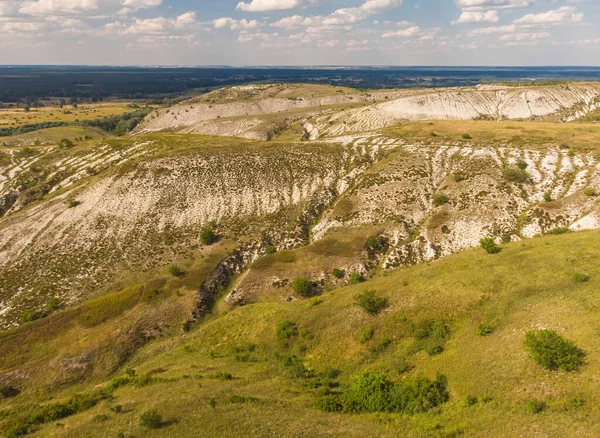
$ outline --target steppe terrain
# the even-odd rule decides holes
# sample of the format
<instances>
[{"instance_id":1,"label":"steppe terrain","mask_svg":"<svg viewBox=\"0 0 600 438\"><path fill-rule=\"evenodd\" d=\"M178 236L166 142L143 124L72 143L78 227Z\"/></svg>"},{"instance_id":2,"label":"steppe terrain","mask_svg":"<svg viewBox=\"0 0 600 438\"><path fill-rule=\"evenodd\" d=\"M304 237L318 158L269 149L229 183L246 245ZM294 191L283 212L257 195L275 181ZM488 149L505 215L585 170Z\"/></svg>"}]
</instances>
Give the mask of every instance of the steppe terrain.
<instances>
[{"instance_id":1,"label":"steppe terrain","mask_svg":"<svg viewBox=\"0 0 600 438\"><path fill-rule=\"evenodd\" d=\"M499 85L427 90L366 90L303 84L238 86L209 92L165 108L154 108L128 136L115 136L94 126L68 125L0 138L0 328L0 386L15 390L0 397L0 428L8 436L190 436L201 429L201 436L235 436L251 429L256 436L597 436L599 344L597 340L600 204L600 86L596 82L549 85ZM413 413L328 413L319 402L346 390L362 371L384 372L395 382L442 374L448 378L448 400ZM526 330L549 327L575 342L586 353L584 366L577 372L547 371L531 360L522 346ZM384 311L368 314L355 305L355 297L368 290L387 300ZM139 426L139 415L154 408L164 417L157 431ZM478 246L487 237L502 249L490 255ZM277 328L286 320L297 328L282 340ZM47 414L48 407L65 402L67 415ZM545 405L538 413L527 409L532 398ZM298 279L306 279L308 291L299 292ZM487 336L476 335L482 324L491 329ZM433 334L431 327L443 327L443 334Z\"/></svg>"}]
</instances>

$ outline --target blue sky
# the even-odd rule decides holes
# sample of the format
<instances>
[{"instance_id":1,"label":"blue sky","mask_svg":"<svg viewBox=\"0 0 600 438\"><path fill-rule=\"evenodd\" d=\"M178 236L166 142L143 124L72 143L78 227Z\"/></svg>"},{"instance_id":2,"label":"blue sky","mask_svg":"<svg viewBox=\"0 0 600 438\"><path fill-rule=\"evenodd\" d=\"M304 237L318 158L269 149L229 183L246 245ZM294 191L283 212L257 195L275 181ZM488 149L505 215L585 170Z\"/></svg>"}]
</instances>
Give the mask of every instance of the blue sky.
<instances>
[{"instance_id":1,"label":"blue sky","mask_svg":"<svg viewBox=\"0 0 600 438\"><path fill-rule=\"evenodd\" d=\"M4 64L218 65L600 65L600 0L243 0L57 0L0 0L0 62Z\"/></svg>"}]
</instances>

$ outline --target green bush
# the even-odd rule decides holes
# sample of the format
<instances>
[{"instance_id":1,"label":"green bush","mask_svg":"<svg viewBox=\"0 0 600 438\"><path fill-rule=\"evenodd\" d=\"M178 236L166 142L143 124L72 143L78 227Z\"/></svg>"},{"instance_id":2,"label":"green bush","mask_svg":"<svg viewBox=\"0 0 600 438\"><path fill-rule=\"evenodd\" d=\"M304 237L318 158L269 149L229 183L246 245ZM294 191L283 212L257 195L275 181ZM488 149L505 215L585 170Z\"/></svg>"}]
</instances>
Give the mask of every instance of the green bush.
<instances>
[{"instance_id":1,"label":"green bush","mask_svg":"<svg viewBox=\"0 0 600 438\"><path fill-rule=\"evenodd\" d=\"M79 201L75 200L75 199L72 194L69 194L66 199L65 202L67 206L67 208L73 208L79 205L80 203Z\"/></svg>"},{"instance_id":2,"label":"green bush","mask_svg":"<svg viewBox=\"0 0 600 438\"><path fill-rule=\"evenodd\" d=\"M484 238L480 240L480 247L484 249L488 254L496 254L500 252L502 250L496 244L494 239L492 238Z\"/></svg>"},{"instance_id":3,"label":"green bush","mask_svg":"<svg viewBox=\"0 0 600 438\"><path fill-rule=\"evenodd\" d=\"M276 253L276 249L274 245L267 245L265 248L265 253L268 254L274 254Z\"/></svg>"},{"instance_id":4,"label":"green bush","mask_svg":"<svg viewBox=\"0 0 600 438\"><path fill-rule=\"evenodd\" d=\"M551 202L553 200L552 195L553 194L549 191L546 191L543 196L545 202Z\"/></svg>"},{"instance_id":5,"label":"green bush","mask_svg":"<svg viewBox=\"0 0 600 438\"><path fill-rule=\"evenodd\" d=\"M351 386L344 396L356 410L368 412L383 412L413 414L425 412L449 400L449 394L447 390L447 381L445 377L439 374L433 382L424 378L418 378L412 381L405 381L394 383L390 381L385 373L372 373L364 372L353 377Z\"/></svg>"},{"instance_id":6,"label":"green bush","mask_svg":"<svg viewBox=\"0 0 600 438\"><path fill-rule=\"evenodd\" d=\"M357 284L365 281L365 279L361 273L354 271L349 276L349 283L352 284Z\"/></svg>"},{"instance_id":7,"label":"green bush","mask_svg":"<svg viewBox=\"0 0 600 438\"><path fill-rule=\"evenodd\" d=\"M518 160L516 164L517 168L524 170L528 168L528 164L523 160Z\"/></svg>"},{"instance_id":8,"label":"green bush","mask_svg":"<svg viewBox=\"0 0 600 438\"><path fill-rule=\"evenodd\" d=\"M583 360L585 353L574 345L571 341L565 339L552 330L544 329L540 330L533 330L526 333L524 344L533 359L540 365L550 370L575 371L583 364Z\"/></svg>"},{"instance_id":9,"label":"green bush","mask_svg":"<svg viewBox=\"0 0 600 438\"><path fill-rule=\"evenodd\" d=\"M388 304L387 299L377 296L375 290L365 290L365 291L355 296L355 303L360 307L366 312L371 315L375 315L381 312Z\"/></svg>"},{"instance_id":10,"label":"green bush","mask_svg":"<svg viewBox=\"0 0 600 438\"><path fill-rule=\"evenodd\" d=\"M161 428L163 424L163 420L161 415L154 408L153 410L149 410L143 413L140 417L140 425L147 428L152 429L156 429Z\"/></svg>"},{"instance_id":11,"label":"green bush","mask_svg":"<svg viewBox=\"0 0 600 438\"><path fill-rule=\"evenodd\" d=\"M289 320L282 320L278 325L276 331L277 338L280 342L284 343L290 339L298 335L298 329L297 324Z\"/></svg>"},{"instance_id":12,"label":"green bush","mask_svg":"<svg viewBox=\"0 0 600 438\"><path fill-rule=\"evenodd\" d=\"M185 276L186 273L181 268L176 265L171 265L169 268L169 272L172 276L180 278Z\"/></svg>"},{"instance_id":13,"label":"green bush","mask_svg":"<svg viewBox=\"0 0 600 438\"><path fill-rule=\"evenodd\" d=\"M73 146L74 144L70 139L64 138L60 140L59 139L58 146L61 148L69 148Z\"/></svg>"},{"instance_id":14,"label":"green bush","mask_svg":"<svg viewBox=\"0 0 600 438\"><path fill-rule=\"evenodd\" d=\"M368 350L372 353L376 354L381 353L384 351L391 345L392 341L390 338L384 336L372 347Z\"/></svg>"},{"instance_id":15,"label":"green bush","mask_svg":"<svg viewBox=\"0 0 600 438\"><path fill-rule=\"evenodd\" d=\"M445 343L448 336L448 329L443 321L438 321L426 320L414 325L409 325L408 330L415 339L415 341L409 350L410 355L416 353L422 350L424 350L431 356L439 354L443 352Z\"/></svg>"},{"instance_id":16,"label":"green bush","mask_svg":"<svg viewBox=\"0 0 600 438\"><path fill-rule=\"evenodd\" d=\"M302 297L310 297L314 295L314 286L312 281L303 276L299 276L292 281L291 286L294 292Z\"/></svg>"},{"instance_id":17,"label":"green bush","mask_svg":"<svg viewBox=\"0 0 600 438\"><path fill-rule=\"evenodd\" d=\"M374 330L370 327L369 326L365 326L360 329L359 334L359 341L362 345L372 339L374 334Z\"/></svg>"},{"instance_id":18,"label":"green bush","mask_svg":"<svg viewBox=\"0 0 600 438\"><path fill-rule=\"evenodd\" d=\"M559 235L568 233L571 230L567 227L557 227L547 232L547 234L554 235Z\"/></svg>"},{"instance_id":19,"label":"green bush","mask_svg":"<svg viewBox=\"0 0 600 438\"><path fill-rule=\"evenodd\" d=\"M470 134L466 133L462 135L462 137L463 139L468 140L472 139L472 136Z\"/></svg>"},{"instance_id":20,"label":"green bush","mask_svg":"<svg viewBox=\"0 0 600 438\"><path fill-rule=\"evenodd\" d=\"M341 269L337 268L334 268L333 270L333 274L335 278L341 279L344 278L345 274L345 271Z\"/></svg>"},{"instance_id":21,"label":"green bush","mask_svg":"<svg viewBox=\"0 0 600 438\"><path fill-rule=\"evenodd\" d=\"M376 235L372 235L374 236L370 236L367 240L367 245L366 243L367 249L368 249L375 252L380 252L386 249L386 241L382 236Z\"/></svg>"},{"instance_id":22,"label":"green bush","mask_svg":"<svg viewBox=\"0 0 600 438\"><path fill-rule=\"evenodd\" d=\"M584 190L584 194L587 196L593 197L597 196L597 194L595 190L591 188L588 188Z\"/></svg>"},{"instance_id":23,"label":"green bush","mask_svg":"<svg viewBox=\"0 0 600 438\"><path fill-rule=\"evenodd\" d=\"M463 405L466 407L470 407L475 405L478 401L477 397L472 396L468 395L470 396L466 396L463 401Z\"/></svg>"},{"instance_id":24,"label":"green bush","mask_svg":"<svg viewBox=\"0 0 600 438\"><path fill-rule=\"evenodd\" d=\"M484 324L480 324L477 328L477 333L478 335L483 337L488 336L493 332L493 328L488 325Z\"/></svg>"},{"instance_id":25,"label":"green bush","mask_svg":"<svg viewBox=\"0 0 600 438\"><path fill-rule=\"evenodd\" d=\"M529 399L526 403L525 408L527 412L535 414L542 412L546 407L546 403L542 401L535 399Z\"/></svg>"},{"instance_id":26,"label":"green bush","mask_svg":"<svg viewBox=\"0 0 600 438\"><path fill-rule=\"evenodd\" d=\"M574 276L574 280L579 283L582 283L587 282L590 280L590 276L582 273L576 273Z\"/></svg>"},{"instance_id":27,"label":"green bush","mask_svg":"<svg viewBox=\"0 0 600 438\"><path fill-rule=\"evenodd\" d=\"M435 207L438 207L446 204L449 202L449 198L446 195L437 193L439 194L434 194L432 197L432 202Z\"/></svg>"},{"instance_id":28,"label":"green bush","mask_svg":"<svg viewBox=\"0 0 600 438\"><path fill-rule=\"evenodd\" d=\"M524 183L526 182L531 178L527 171L522 169L516 168L505 168L503 171L504 178L511 182L518 183Z\"/></svg>"},{"instance_id":29,"label":"green bush","mask_svg":"<svg viewBox=\"0 0 600 438\"><path fill-rule=\"evenodd\" d=\"M208 225L202 228L200 235L200 239L203 244L208 246L213 244L218 240L218 236L215 231L215 224L213 223L209 223Z\"/></svg>"},{"instance_id":30,"label":"green bush","mask_svg":"<svg viewBox=\"0 0 600 438\"><path fill-rule=\"evenodd\" d=\"M11 386L7 385L0 385L0 400L4 398L8 398L17 396L19 394L19 390Z\"/></svg>"}]
</instances>

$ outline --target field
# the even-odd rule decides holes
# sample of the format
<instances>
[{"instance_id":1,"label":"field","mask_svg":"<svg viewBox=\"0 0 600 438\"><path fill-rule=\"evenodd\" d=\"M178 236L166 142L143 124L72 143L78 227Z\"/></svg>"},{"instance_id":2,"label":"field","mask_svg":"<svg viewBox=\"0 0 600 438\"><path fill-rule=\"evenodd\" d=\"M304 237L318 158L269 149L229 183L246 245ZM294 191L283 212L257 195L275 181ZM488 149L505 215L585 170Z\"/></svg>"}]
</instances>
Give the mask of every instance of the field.
<instances>
[{"instance_id":1,"label":"field","mask_svg":"<svg viewBox=\"0 0 600 438\"><path fill-rule=\"evenodd\" d=\"M8 108L0 109L0 128L7 127L14 128L28 124L36 124L50 122L63 122L70 123L78 121L97 119L117 115L119 115L136 110L131 106L134 102L116 102L112 103L80 104L75 109L70 105L65 105L62 109L56 106L49 107L31 108L27 112L22 108Z\"/></svg>"},{"instance_id":2,"label":"field","mask_svg":"<svg viewBox=\"0 0 600 438\"><path fill-rule=\"evenodd\" d=\"M550 146L557 147L569 148L577 152L599 152L600 138L600 126L584 119L580 123L561 123L522 121L496 121L468 120L459 122L455 121L427 121L411 122L382 130L387 135L402 139L408 142L422 142L432 144L453 142L465 145L473 144L502 145L512 147L538 149L544 150Z\"/></svg>"},{"instance_id":3,"label":"field","mask_svg":"<svg viewBox=\"0 0 600 438\"><path fill-rule=\"evenodd\" d=\"M595 328L600 297L597 291L599 233L594 231L539 238L506 245L499 254L489 255L480 249L467 251L433 263L400 270L396 273L328 292L317 298L251 304L223 314L214 313L199 327L184 335L167 334L143 347L119 369L133 368L138 381L115 390L114 397L78 414L41 427L36 436L100 436L124 434L130 436L234 436L252 431L254 436L459 436L513 436L537 434L548 436L596 436L600 431L597 423L598 387L593 375L600 362L600 345ZM414 415L384 414L327 414L312 407L320 391L316 386L327 369L337 369L333 391L343 391L359 370L385 372L395 381L422 375L433 379L438 372L448 376L451 401L426 413ZM526 330L550 327L572 341L585 352L585 364L580 371L565 373L544 370L529 358L522 344ZM161 298L143 300L88 328L73 320L70 325L80 339L115 336L133 315L152 314L162 308L164 318L174 318L164 311L166 303L187 302L190 292L173 296L174 282ZM42 384L49 376L40 376L40 387L28 389L17 399L0 401L6 423L19 416L21 403L44 403L49 396L58 401L77 393L88 393L103 380L99 377L70 387ZM410 327L425 321L442 321L449 331L441 353L431 356L419 348ZM47 325L71 315L73 319L108 301L92 303L3 335L4 341L20 332L31 340L25 349L35 353L45 341L39 337ZM354 304L355 295L369 288L390 303L380 315L370 317ZM284 345L277 343L275 328L285 318L298 324L303 334ZM140 414L149 409L157 409L165 421L156 432L137 425ZM285 354L293 354L318 376L298 377L281 362ZM58 333L57 346L69 339L71 358L90 341L73 345L73 337ZM527 401L535 398L545 403L545 409L539 414L527 412ZM357 341L360 329L366 326L373 328L373 338L362 344ZM2 367L7 371L20 361L7 351ZM492 334L484 337L476 335L479 324L491 326ZM576 273L588 274L590 280L582 284L574 280ZM21 352L21 360L37 360ZM100 354L109 355L110 350L100 350ZM467 397L477 401L466 403Z\"/></svg>"}]
</instances>

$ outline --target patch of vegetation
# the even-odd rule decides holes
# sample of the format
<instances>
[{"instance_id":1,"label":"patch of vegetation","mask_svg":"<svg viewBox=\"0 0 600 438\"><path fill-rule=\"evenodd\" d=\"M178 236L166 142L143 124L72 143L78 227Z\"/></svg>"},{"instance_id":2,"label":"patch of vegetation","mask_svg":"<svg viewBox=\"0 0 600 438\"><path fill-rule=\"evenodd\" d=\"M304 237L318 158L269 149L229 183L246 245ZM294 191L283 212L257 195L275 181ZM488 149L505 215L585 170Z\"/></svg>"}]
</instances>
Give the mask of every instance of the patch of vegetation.
<instances>
[{"instance_id":1,"label":"patch of vegetation","mask_svg":"<svg viewBox=\"0 0 600 438\"><path fill-rule=\"evenodd\" d=\"M580 273L576 273L575 275L574 273L574 278L575 282L582 283L587 282L590 280L590 276L586 274Z\"/></svg>"},{"instance_id":2,"label":"patch of vegetation","mask_svg":"<svg viewBox=\"0 0 600 438\"><path fill-rule=\"evenodd\" d=\"M216 226L214 223L210 223L202 228L200 235L200 239L203 244L208 246L213 244L217 242L218 236L215 231Z\"/></svg>"},{"instance_id":3,"label":"patch of vegetation","mask_svg":"<svg viewBox=\"0 0 600 438\"><path fill-rule=\"evenodd\" d=\"M526 402L525 409L526 411L530 413L535 414L540 413L546 409L546 403L537 399L530 399Z\"/></svg>"},{"instance_id":4,"label":"patch of vegetation","mask_svg":"<svg viewBox=\"0 0 600 438\"><path fill-rule=\"evenodd\" d=\"M588 188L584 190L584 194L587 196L592 197L598 196L597 195L596 191L592 188Z\"/></svg>"},{"instance_id":5,"label":"patch of vegetation","mask_svg":"<svg viewBox=\"0 0 600 438\"><path fill-rule=\"evenodd\" d=\"M349 283L352 284L356 284L364 282L365 280L364 276L360 273L355 271L349 275Z\"/></svg>"},{"instance_id":6,"label":"patch of vegetation","mask_svg":"<svg viewBox=\"0 0 600 438\"><path fill-rule=\"evenodd\" d=\"M453 174L453 180L458 183L466 180L467 178L467 174L463 172L457 172Z\"/></svg>"},{"instance_id":7,"label":"patch of vegetation","mask_svg":"<svg viewBox=\"0 0 600 438\"><path fill-rule=\"evenodd\" d=\"M547 234L554 235L558 235L565 234L570 232L570 229L567 227L557 227L547 232Z\"/></svg>"},{"instance_id":8,"label":"patch of vegetation","mask_svg":"<svg viewBox=\"0 0 600 438\"><path fill-rule=\"evenodd\" d=\"M436 207L442 206L448 204L449 200L448 196L441 194L437 193L432 196L432 204Z\"/></svg>"},{"instance_id":9,"label":"patch of vegetation","mask_svg":"<svg viewBox=\"0 0 600 438\"><path fill-rule=\"evenodd\" d=\"M392 341L391 339L385 336L384 336L375 343L369 350L371 353L376 354L384 352L387 348L391 345Z\"/></svg>"},{"instance_id":10,"label":"patch of vegetation","mask_svg":"<svg viewBox=\"0 0 600 438\"><path fill-rule=\"evenodd\" d=\"M511 182L516 183L524 183L530 180L530 175L526 170L517 168L505 168L503 171L503 175L505 179Z\"/></svg>"},{"instance_id":11,"label":"patch of vegetation","mask_svg":"<svg viewBox=\"0 0 600 438\"><path fill-rule=\"evenodd\" d=\"M501 248L498 247L493 238L484 238L480 240L480 247L484 249L488 254L496 254L500 252Z\"/></svg>"},{"instance_id":12,"label":"patch of vegetation","mask_svg":"<svg viewBox=\"0 0 600 438\"><path fill-rule=\"evenodd\" d=\"M275 246L273 245L267 245L265 248L265 253L268 254L275 254L277 252Z\"/></svg>"},{"instance_id":13,"label":"patch of vegetation","mask_svg":"<svg viewBox=\"0 0 600 438\"><path fill-rule=\"evenodd\" d=\"M61 138L63 139L59 140L58 145L61 148L70 148L70 147L74 146L74 142L67 138Z\"/></svg>"},{"instance_id":14,"label":"patch of vegetation","mask_svg":"<svg viewBox=\"0 0 600 438\"><path fill-rule=\"evenodd\" d=\"M287 345L289 340L297 336L298 336L298 328L297 324L289 320L282 320L278 325L276 329L276 334L277 338L281 345Z\"/></svg>"},{"instance_id":15,"label":"patch of vegetation","mask_svg":"<svg viewBox=\"0 0 600 438\"><path fill-rule=\"evenodd\" d=\"M470 134L466 133L461 135L462 139L469 140L473 138Z\"/></svg>"},{"instance_id":16,"label":"patch of vegetation","mask_svg":"<svg viewBox=\"0 0 600 438\"><path fill-rule=\"evenodd\" d=\"M360 307L367 313L371 315L377 315L388 306L388 302L386 298L377 296L376 291L372 290L365 290L365 291L355 296L355 301L356 305Z\"/></svg>"},{"instance_id":17,"label":"patch of vegetation","mask_svg":"<svg viewBox=\"0 0 600 438\"><path fill-rule=\"evenodd\" d=\"M428 355L432 356L440 354L444 351L444 346L449 333L445 323L443 321L429 320L425 320L416 324L411 324L407 327L409 332L415 339L415 341L409 350L409 354L414 354L422 350L426 351Z\"/></svg>"},{"instance_id":18,"label":"patch of vegetation","mask_svg":"<svg viewBox=\"0 0 600 438\"><path fill-rule=\"evenodd\" d=\"M373 338L374 334L374 331L372 327L367 326L360 328L358 340L362 344L364 344Z\"/></svg>"},{"instance_id":19,"label":"patch of vegetation","mask_svg":"<svg viewBox=\"0 0 600 438\"><path fill-rule=\"evenodd\" d=\"M549 202L553 201L552 194L550 191L546 191L543 196L545 202Z\"/></svg>"},{"instance_id":20,"label":"patch of vegetation","mask_svg":"<svg viewBox=\"0 0 600 438\"><path fill-rule=\"evenodd\" d=\"M125 289L120 292L104 296L88 302L82 309L81 313L77 319L80 325L87 328L92 328L112 318L115 318L134 306L139 302L143 292L143 287L139 286Z\"/></svg>"},{"instance_id":21,"label":"patch of vegetation","mask_svg":"<svg viewBox=\"0 0 600 438\"><path fill-rule=\"evenodd\" d=\"M464 398L463 403L464 407L471 407L478 403L478 398L474 396L469 395Z\"/></svg>"},{"instance_id":22,"label":"patch of vegetation","mask_svg":"<svg viewBox=\"0 0 600 438\"><path fill-rule=\"evenodd\" d=\"M179 278L181 278L185 276L186 275L185 271L180 268L179 266L175 265L171 265L169 268L169 273L173 276Z\"/></svg>"},{"instance_id":23,"label":"patch of vegetation","mask_svg":"<svg viewBox=\"0 0 600 438\"><path fill-rule=\"evenodd\" d=\"M540 365L550 370L575 371L583 364L583 360L585 353L577 347L570 341L565 339L553 330L545 329L540 330L533 330L526 333L524 344L533 359Z\"/></svg>"},{"instance_id":24,"label":"patch of vegetation","mask_svg":"<svg viewBox=\"0 0 600 438\"><path fill-rule=\"evenodd\" d=\"M480 324L477 328L477 330L476 331L478 336L480 336L484 337L488 336L493 332L493 328L490 326L486 324Z\"/></svg>"},{"instance_id":25,"label":"patch of vegetation","mask_svg":"<svg viewBox=\"0 0 600 438\"><path fill-rule=\"evenodd\" d=\"M294 292L302 297L307 298L313 296L315 293L315 287L312 281L307 278L303 276L298 276L291 282L291 286Z\"/></svg>"},{"instance_id":26,"label":"patch of vegetation","mask_svg":"<svg viewBox=\"0 0 600 438\"><path fill-rule=\"evenodd\" d=\"M69 194L66 199L65 202L67 206L67 208L73 208L81 204L80 203L80 202L76 200L72 194Z\"/></svg>"},{"instance_id":27,"label":"patch of vegetation","mask_svg":"<svg viewBox=\"0 0 600 438\"><path fill-rule=\"evenodd\" d=\"M140 416L140 420L139 422L141 426L151 429L160 429L163 425L163 417L159 414L157 410L153 409L145 412Z\"/></svg>"},{"instance_id":28,"label":"patch of vegetation","mask_svg":"<svg viewBox=\"0 0 600 438\"><path fill-rule=\"evenodd\" d=\"M344 278L346 274L345 271L339 268L334 268L333 271L333 276L338 279L340 279Z\"/></svg>"},{"instance_id":29,"label":"patch of vegetation","mask_svg":"<svg viewBox=\"0 0 600 438\"><path fill-rule=\"evenodd\" d=\"M526 170L528 167L529 166L528 163L523 160L518 160L516 164L517 168L521 170Z\"/></svg>"},{"instance_id":30,"label":"patch of vegetation","mask_svg":"<svg viewBox=\"0 0 600 438\"><path fill-rule=\"evenodd\" d=\"M366 246L368 250L369 250L376 253L380 252L386 249L387 247L387 243L386 239L379 235L373 235L373 236L368 237Z\"/></svg>"}]
</instances>

